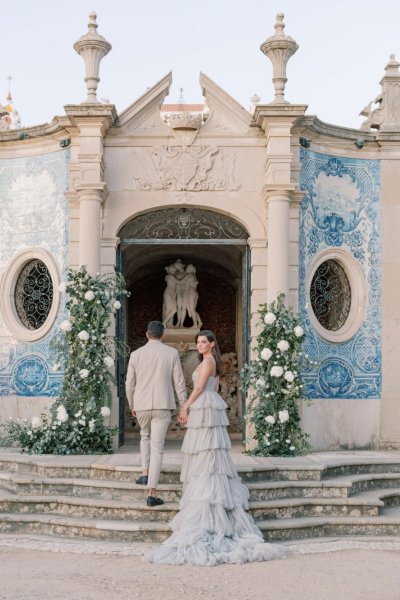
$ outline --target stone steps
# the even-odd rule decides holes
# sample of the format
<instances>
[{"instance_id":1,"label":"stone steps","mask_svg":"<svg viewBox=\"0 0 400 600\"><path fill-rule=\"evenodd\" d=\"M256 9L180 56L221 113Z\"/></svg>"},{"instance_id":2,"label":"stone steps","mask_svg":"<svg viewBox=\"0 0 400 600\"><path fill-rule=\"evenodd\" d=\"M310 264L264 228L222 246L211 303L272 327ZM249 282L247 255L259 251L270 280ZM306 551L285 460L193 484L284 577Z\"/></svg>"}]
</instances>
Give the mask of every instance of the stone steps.
<instances>
[{"instance_id":1,"label":"stone steps","mask_svg":"<svg viewBox=\"0 0 400 600\"><path fill-rule=\"evenodd\" d=\"M101 520L46 514L25 514L3 513L0 517L0 533L36 533L42 535L53 535L71 538L110 540L124 542L162 542L172 533L167 523L155 521L121 521ZM267 541L278 541L311 538L347 536L400 536L400 513L398 507L387 509L387 514L377 517L316 517L268 520L256 522Z\"/></svg>"},{"instance_id":2,"label":"stone steps","mask_svg":"<svg viewBox=\"0 0 400 600\"><path fill-rule=\"evenodd\" d=\"M400 512L398 508L384 509L381 515L374 517L316 517L268 520L258 521L257 525L261 530L266 540L272 541L295 540L309 538L346 536L372 536L376 537L385 536L400 536Z\"/></svg>"},{"instance_id":3,"label":"stone steps","mask_svg":"<svg viewBox=\"0 0 400 600\"><path fill-rule=\"evenodd\" d=\"M140 472L131 455L107 457L62 457L17 455L13 458L0 454L0 532L33 533L47 535L132 542L136 541L161 541L170 535L169 522L177 511L182 488L179 482L180 463L166 464L161 473L159 495L166 501L163 506L151 508L146 506L147 487L134 484ZM247 459L237 465L239 474L250 490L250 511L267 540L283 540L346 535L400 535L400 454L397 462L393 459L336 460L333 456L322 462L301 459Z\"/></svg>"},{"instance_id":4,"label":"stone steps","mask_svg":"<svg viewBox=\"0 0 400 600\"><path fill-rule=\"evenodd\" d=\"M101 498L107 500L115 500L128 501L135 500L142 501L146 496L146 486L138 485L133 482L100 480L77 478L50 478L32 474L24 475L17 473L0 473L0 491L5 490L17 494L27 494L75 496L93 498ZM159 484L159 495L166 501L178 502L181 495L182 487L180 483Z\"/></svg>"},{"instance_id":5,"label":"stone steps","mask_svg":"<svg viewBox=\"0 0 400 600\"><path fill-rule=\"evenodd\" d=\"M163 522L149 521L142 522L136 521L129 522L121 521L102 520L47 514L25 514L3 513L0 517L0 533L35 533L43 535L53 535L71 538L94 539L134 542L163 542L171 533L168 524Z\"/></svg>"},{"instance_id":6,"label":"stone steps","mask_svg":"<svg viewBox=\"0 0 400 600\"><path fill-rule=\"evenodd\" d=\"M167 502L163 505L153 508L147 507L145 503L145 491L141 501L132 501L110 500L99 498L76 497L56 495L16 495L3 490L0 494L0 518L4 513L27 514L49 514L94 519L136 521L153 521L169 523L178 510L178 502ZM343 516L358 517L367 516L374 517L379 515L381 509L387 506L400 506L400 487L390 490L373 490L348 498L289 498L250 502L250 511L256 522L271 519L285 519L332 516Z\"/></svg>"}]
</instances>

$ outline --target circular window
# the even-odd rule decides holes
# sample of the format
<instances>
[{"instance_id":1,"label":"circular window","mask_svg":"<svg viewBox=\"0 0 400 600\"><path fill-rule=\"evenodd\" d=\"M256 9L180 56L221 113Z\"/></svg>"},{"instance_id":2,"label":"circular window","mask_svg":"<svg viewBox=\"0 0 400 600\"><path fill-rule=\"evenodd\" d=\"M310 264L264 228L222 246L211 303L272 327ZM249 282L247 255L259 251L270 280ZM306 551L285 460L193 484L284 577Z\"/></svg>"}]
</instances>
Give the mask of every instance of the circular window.
<instances>
[{"instance_id":1,"label":"circular window","mask_svg":"<svg viewBox=\"0 0 400 600\"><path fill-rule=\"evenodd\" d=\"M45 264L42 260L36 259L27 263L21 271L17 279L15 287L15 305L18 316L23 325L31 330L37 330L44 324L49 314L52 305L53 297L53 284L48 270Z\"/></svg>"},{"instance_id":2,"label":"circular window","mask_svg":"<svg viewBox=\"0 0 400 600\"><path fill-rule=\"evenodd\" d=\"M361 325L365 317L366 299L365 277L359 264L351 254L341 248L330 248L317 255L310 266L307 284L307 291L310 321L315 329L322 338L332 342L344 342L353 337Z\"/></svg>"},{"instance_id":3,"label":"circular window","mask_svg":"<svg viewBox=\"0 0 400 600\"><path fill-rule=\"evenodd\" d=\"M37 248L24 251L15 256L5 268L0 290L0 306L5 324L12 334L21 341L35 341L45 336L50 330L56 318L59 305L59 278L58 269L52 256L42 248Z\"/></svg>"},{"instance_id":4,"label":"circular window","mask_svg":"<svg viewBox=\"0 0 400 600\"><path fill-rule=\"evenodd\" d=\"M317 319L321 326L330 331L337 331L344 325L349 315L351 306L351 289L349 281L345 271L341 265L335 260L329 259L320 264L313 276L310 288L310 300L313 311Z\"/></svg>"}]
</instances>

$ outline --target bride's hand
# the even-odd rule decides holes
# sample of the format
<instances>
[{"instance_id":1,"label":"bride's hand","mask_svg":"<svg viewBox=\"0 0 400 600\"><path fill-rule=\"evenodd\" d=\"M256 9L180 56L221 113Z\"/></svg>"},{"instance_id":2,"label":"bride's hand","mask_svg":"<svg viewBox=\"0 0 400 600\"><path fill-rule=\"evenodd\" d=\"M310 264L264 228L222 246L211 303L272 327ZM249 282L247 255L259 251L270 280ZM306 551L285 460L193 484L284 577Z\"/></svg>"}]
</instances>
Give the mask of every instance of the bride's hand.
<instances>
[{"instance_id":1,"label":"bride's hand","mask_svg":"<svg viewBox=\"0 0 400 600\"><path fill-rule=\"evenodd\" d=\"M185 424L187 423L188 415L188 407L183 404L180 409L179 417L178 418L178 422L181 424Z\"/></svg>"}]
</instances>

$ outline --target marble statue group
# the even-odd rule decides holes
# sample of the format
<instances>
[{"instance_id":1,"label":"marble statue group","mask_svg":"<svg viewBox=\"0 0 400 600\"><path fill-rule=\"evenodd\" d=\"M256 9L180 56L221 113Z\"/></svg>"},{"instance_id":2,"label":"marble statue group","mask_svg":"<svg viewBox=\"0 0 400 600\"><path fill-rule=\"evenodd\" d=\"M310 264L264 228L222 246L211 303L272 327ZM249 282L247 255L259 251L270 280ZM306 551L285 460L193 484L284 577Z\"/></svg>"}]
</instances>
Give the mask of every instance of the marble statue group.
<instances>
[{"instance_id":1,"label":"marble statue group","mask_svg":"<svg viewBox=\"0 0 400 600\"><path fill-rule=\"evenodd\" d=\"M163 323L166 328L182 328L187 314L192 319L194 328L201 328L202 322L196 309L198 300L196 269L191 263L186 266L179 258L175 262L165 268L167 274L165 278L166 284L166 288L164 292L162 316ZM174 322L176 314L176 322Z\"/></svg>"}]
</instances>

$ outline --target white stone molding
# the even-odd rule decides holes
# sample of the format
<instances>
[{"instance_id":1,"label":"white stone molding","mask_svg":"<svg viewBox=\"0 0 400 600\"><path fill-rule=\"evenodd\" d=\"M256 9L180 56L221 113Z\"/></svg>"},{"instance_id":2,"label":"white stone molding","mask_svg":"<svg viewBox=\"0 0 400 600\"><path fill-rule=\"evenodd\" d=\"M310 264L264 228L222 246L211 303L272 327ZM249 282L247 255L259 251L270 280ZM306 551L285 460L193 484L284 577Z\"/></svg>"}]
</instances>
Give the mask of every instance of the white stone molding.
<instances>
[{"instance_id":1,"label":"white stone molding","mask_svg":"<svg viewBox=\"0 0 400 600\"><path fill-rule=\"evenodd\" d=\"M348 252L341 248L332 247L319 252L309 266L306 287L307 308L311 323L314 328L321 337L329 342L338 343L344 342L352 338L356 333L364 321L365 317L367 298L367 294L365 278L362 270L356 259ZM312 308L310 298L310 288L313 276L320 265L327 260L334 260L343 268L349 281L351 292L351 300L350 311L345 323L338 331L331 331L324 328L317 319Z\"/></svg>"},{"instance_id":2,"label":"white stone molding","mask_svg":"<svg viewBox=\"0 0 400 600\"><path fill-rule=\"evenodd\" d=\"M51 329L55 321L58 311L60 299L59 287L60 283L60 277L57 265L54 259L50 253L42 248L30 248L16 254L9 262L6 266L0 284L0 307L4 322L11 333L17 340L32 342L43 338ZM16 310L14 297L15 287L20 273L27 263L36 259L41 260L46 266L52 279L53 289L53 299L51 308L44 324L39 328L35 330L31 330L27 328L21 323Z\"/></svg>"},{"instance_id":3,"label":"white stone molding","mask_svg":"<svg viewBox=\"0 0 400 600\"><path fill-rule=\"evenodd\" d=\"M249 132L251 120L252 120L251 114L204 73L200 73L200 83L203 95L209 108L209 113L206 122L202 125L201 134L207 133L208 134L214 131L219 134L244 134Z\"/></svg>"},{"instance_id":4,"label":"white stone molding","mask_svg":"<svg viewBox=\"0 0 400 600\"><path fill-rule=\"evenodd\" d=\"M171 132L167 124L164 123L160 114L160 108L169 92L172 81L171 71L137 100L121 113L118 116L115 128L112 128L109 135L129 135L133 134L148 135L170 135Z\"/></svg>"}]
</instances>

